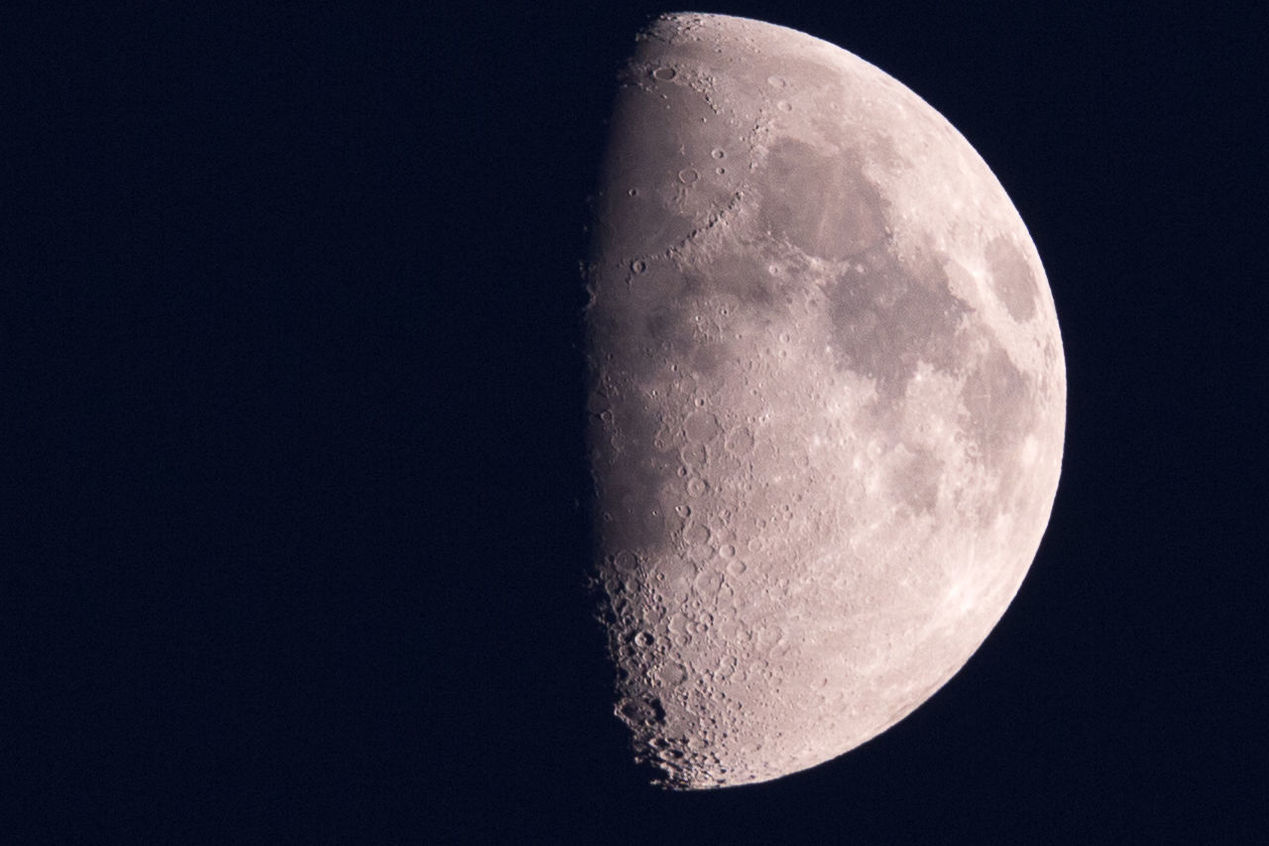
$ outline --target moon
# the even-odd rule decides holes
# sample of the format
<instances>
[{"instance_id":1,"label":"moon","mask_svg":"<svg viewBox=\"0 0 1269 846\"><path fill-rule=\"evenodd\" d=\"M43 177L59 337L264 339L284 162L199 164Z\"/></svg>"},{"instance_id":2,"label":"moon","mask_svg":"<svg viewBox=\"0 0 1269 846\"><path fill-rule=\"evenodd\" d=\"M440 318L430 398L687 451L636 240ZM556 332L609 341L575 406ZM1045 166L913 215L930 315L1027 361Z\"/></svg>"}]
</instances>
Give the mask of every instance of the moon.
<instances>
[{"instance_id":1,"label":"moon","mask_svg":"<svg viewBox=\"0 0 1269 846\"><path fill-rule=\"evenodd\" d=\"M964 665L1003 615L1029 569L1047 525L1059 478L1065 423L1065 369L1054 302L1032 239L1000 184L966 140L935 110L886 73L834 45L788 28L722 15L669 14L648 25L621 73L595 205L592 252L586 267L589 453L596 491L596 587L616 676L616 715L629 727L635 760L655 767L655 783L671 789L701 789L767 781L820 764L868 741L912 712Z\"/></svg>"}]
</instances>

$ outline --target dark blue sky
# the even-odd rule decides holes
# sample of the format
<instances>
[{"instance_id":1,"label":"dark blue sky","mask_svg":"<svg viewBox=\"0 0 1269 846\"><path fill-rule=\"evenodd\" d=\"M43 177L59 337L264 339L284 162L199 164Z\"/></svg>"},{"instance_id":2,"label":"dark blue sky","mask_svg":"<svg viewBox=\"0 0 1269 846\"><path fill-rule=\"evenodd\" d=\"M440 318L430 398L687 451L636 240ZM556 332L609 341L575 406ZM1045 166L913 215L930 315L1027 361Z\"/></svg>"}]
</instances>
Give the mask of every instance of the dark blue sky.
<instances>
[{"instance_id":1,"label":"dark blue sky","mask_svg":"<svg viewBox=\"0 0 1269 846\"><path fill-rule=\"evenodd\" d=\"M7 451L14 464L3 493L2 674L13 713L4 722L0 827L9 842L499 842L974 843L1253 842L1267 830L1253 815L1266 787L1258 704L1264 691L1264 555L1265 209L1259 8L1123 10L979 3L933 13L923 4L738 4L718 10L791 26L845 47L897 77L945 115L987 159L1026 221L1046 266L1066 344L1070 402L1066 462L1049 532L1017 601L981 650L944 690L900 725L837 762L764 786L688 796L654 793L630 769L582 586L588 557L577 262L615 69L637 28L662 7L633 4L384 4L284 11L137 3L122 11L28 18L2 87L9 117L3 244Z\"/></svg>"}]
</instances>

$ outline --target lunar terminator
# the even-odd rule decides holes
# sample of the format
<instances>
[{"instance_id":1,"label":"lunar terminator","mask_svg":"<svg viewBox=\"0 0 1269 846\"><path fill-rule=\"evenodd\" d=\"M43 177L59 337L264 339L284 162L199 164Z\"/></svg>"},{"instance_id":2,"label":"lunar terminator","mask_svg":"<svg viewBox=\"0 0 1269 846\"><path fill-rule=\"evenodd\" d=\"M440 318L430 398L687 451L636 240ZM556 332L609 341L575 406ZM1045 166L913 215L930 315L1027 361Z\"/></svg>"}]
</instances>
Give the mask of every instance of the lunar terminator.
<instances>
[{"instance_id":1,"label":"lunar terminator","mask_svg":"<svg viewBox=\"0 0 1269 846\"><path fill-rule=\"evenodd\" d=\"M630 727L636 757L657 767L664 786L688 790L766 781L822 763L872 738L914 710L961 668L1000 619L1024 578L1044 533L1058 483L1065 425L1065 373L1056 313L1044 271L1024 224L985 162L943 117L889 75L836 46L784 27L720 15L672 14L648 26L622 73L598 196L587 308L590 441L600 548L597 576L617 679L617 716Z\"/></svg>"}]
</instances>

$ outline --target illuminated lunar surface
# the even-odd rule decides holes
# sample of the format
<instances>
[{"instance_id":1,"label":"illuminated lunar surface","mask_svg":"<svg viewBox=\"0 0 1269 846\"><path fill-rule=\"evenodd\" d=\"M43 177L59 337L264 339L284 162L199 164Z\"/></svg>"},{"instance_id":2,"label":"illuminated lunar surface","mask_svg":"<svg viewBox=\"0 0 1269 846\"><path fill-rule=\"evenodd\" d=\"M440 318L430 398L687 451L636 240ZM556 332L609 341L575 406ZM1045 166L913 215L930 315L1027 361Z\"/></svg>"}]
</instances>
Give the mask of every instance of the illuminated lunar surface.
<instances>
[{"instance_id":1,"label":"illuminated lunar surface","mask_svg":"<svg viewBox=\"0 0 1269 846\"><path fill-rule=\"evenodd\" d=\"M870 739L912 712L966 663L1014 598L1040 543L1057 487L1064 433L1065 380L1061 339L1047 279L1025 226L989 168L947 121L899 82L845 50L792 30L736 17L664 15L639 36L635 53L622 73L597 204L589 287L590 454L596 485L600 549L597 576L617 679L617 715L630 727L636 759L655 765L665 787L695 789L765 781L820 764Z\"/></svg>"}]
</instances>

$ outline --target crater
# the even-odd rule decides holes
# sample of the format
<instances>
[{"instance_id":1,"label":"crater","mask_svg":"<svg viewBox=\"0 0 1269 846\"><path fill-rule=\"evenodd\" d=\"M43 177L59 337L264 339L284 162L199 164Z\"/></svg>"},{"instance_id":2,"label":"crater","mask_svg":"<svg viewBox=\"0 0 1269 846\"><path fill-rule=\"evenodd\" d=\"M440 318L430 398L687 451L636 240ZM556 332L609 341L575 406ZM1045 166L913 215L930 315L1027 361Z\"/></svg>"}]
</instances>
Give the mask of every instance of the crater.
<instances>
[{"instance_id":1,"label":"crater","mask_svg":"<svg viewBox=\"0 0 1269 846\"><path fill-rule=\"evenodd\" d=\"M691 443L708 443L721 432L721 428L715 415L707 411L698 410L687 416L684 428L686 436Z\"/></svg>"},{"instance_id":2,"label":"crater","mask_svg":"<svg viewBox=\"0 0 1269 846\"><path fill-rule=\"evenodd\" d=\"M656 698L646 699L638 698L621 701L616 709L618 714L628 722L636 724L650 724L663 721L665 717L665 710L660 700Z\"/></svg>"}]
</instances>

